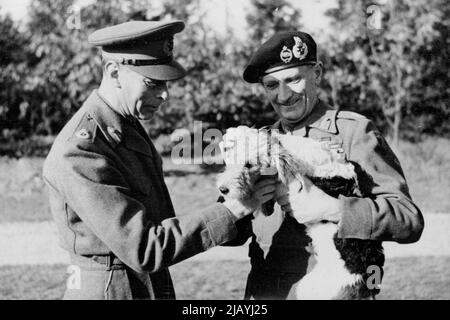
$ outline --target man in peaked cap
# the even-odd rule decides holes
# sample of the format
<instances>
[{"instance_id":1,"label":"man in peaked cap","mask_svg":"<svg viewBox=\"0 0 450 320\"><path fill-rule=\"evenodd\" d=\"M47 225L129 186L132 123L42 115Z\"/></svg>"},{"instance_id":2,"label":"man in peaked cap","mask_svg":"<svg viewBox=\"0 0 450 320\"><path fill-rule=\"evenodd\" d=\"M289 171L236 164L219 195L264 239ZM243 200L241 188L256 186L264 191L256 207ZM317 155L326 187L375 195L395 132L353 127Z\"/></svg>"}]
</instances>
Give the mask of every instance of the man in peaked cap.
<instances>
[{"instance_id":1,"label":"man in peaked cap","mask_svg":"<svg viewBox=\"0 0 450 320\"><path fill-rule=\"evenodd\" d=\"M409 243L419 240L423 227L423 216L411 199L406 181L399 162L389 146L370 120L359 114L335 109L318 98L317 89L322 77L322 63L318 61L316 43L309 34L297 31L277 33L259 47L251 58L243 73L244 81L262 85L268 98L280 119L268 128L282 133L312 138L322 142L324 146L354 164L357 170L361 197L343 197L335 198L326 194L311 183L309 187L302 188L296 196L298 201L305 204L303 212L299 213L298 219L285 214L277 204L272 215L257 214L254 219L250 216L240 221L238 237L227 245L241 245L251 236L250 253L252 267L247 281L246 298L263 299L285 299L291 290L290 298L295 298L294 284L305 275L313 260L307 247L309 242L303 223L325 220L339 223L338 237ZM376 294L376 290L369 293Z\"/></svg>"},{"instance_id":2,"label":"man in peaked cap","mask_svg":"<svg viewBox=\"0 0 450 320\"><path fill-rule=\"evenodd\" d=\"M167 81L179 79L185 75L185 71L172 57L173 35L183 30L185 24L181 21L161 22L133 21L98 30L89 37L89 43L102 48L103 66L103 77L99 89L94 91L58 135L44 163L43 176L49 188L50 205L59 233L60 243L70 254L74 272L69 279L64 299L174 299L175 295L168 266L215 246L233 239L237 233L235 222L252 212L252 207L273 197L275 180L264 179L257 183L255 196L248 202L228 201L182 217L176 217L168 191L163 178L162 161L153 144L137 119L149 119L168 98Z\"/></svg>"}]
</instances>

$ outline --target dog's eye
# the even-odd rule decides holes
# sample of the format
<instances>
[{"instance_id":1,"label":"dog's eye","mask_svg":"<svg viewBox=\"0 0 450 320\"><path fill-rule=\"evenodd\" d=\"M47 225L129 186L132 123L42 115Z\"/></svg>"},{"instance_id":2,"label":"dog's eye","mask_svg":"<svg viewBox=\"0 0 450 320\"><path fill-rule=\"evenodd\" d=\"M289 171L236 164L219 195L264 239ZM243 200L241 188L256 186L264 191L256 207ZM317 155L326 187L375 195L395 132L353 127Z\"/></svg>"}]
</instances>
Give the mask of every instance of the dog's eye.
<instances>
[{"instance_id":1,"label":"dog's eye","mask_svg":"<svg viewBox=\"0 0 450 320\"><path fill-rule=\"evenodd\" d=\"M246 162L244 166L245 168L249 169L253 166L248 162Z\"/></svg>"}]
</instances>

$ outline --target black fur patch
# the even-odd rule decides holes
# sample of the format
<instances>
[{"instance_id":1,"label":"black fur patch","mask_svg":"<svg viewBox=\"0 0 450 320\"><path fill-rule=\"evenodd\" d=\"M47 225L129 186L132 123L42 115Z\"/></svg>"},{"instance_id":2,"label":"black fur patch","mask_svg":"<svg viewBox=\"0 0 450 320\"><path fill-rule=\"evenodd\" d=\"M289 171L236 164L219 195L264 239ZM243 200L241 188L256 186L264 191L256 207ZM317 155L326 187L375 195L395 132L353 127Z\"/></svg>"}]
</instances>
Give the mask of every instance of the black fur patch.
<instances>
[{"instance_id":1,"label":"black fur patch","mask_svg":"<svg viewBox=\"0 0 450 320\"><path fill-rule=\"evenodd\" d=\"M367 292L367 286L366 286L364 281L361 281L352 286L347 286L343 288L342 288L338 294L333 300L357 300L366 299L372 297L374 297Z\"/></svg>"},{"instance_id":2,"label":"black fur patch","mask_svg":"<svg viewBox=\"0 0 450 320\"><path fill-rule=\"evenodd\" d=\"M365 240L350 238L344 239L338 238L336 233L334 240L335 245L345 263L346 268L353 274L361 274L364 280L362 286L361 284L351 288L347 288L342 293L345 297L342 299L355 299L355 297L365 298L379 294L379 289L369 289L366 284L369 276L367 272L368 267L372 265L378 266L383 274L383 268L385 258L381 241ZM329 179L309 177L314 184L331 196L336 197L340 195L349 196L355 196L357 189L356 181L345 179L341 177L336 177Z\"/></svg>"},{"instance_id":3,"label":"black fur patch","mask_svg":"<svg viewBox=\"0 0 450 320\"><path fill-rule=\"evenodd\" d=\"M312 177L308 177L315 185L321 189L326 193L331 196L337 198L339 195L350 196L354 195L356 190L356 181L352 179L353 180L346 179L342 177L324 178Z\"/></svg>"},{"instance_id":4,"label":"black fur patch","mask_svg":"<svg viewBox=\"0 0 450 320\"><path fill-rule=\"evenodd\" d=\"M358 288L359 293L358 296L362 298L366 298L378 294L380 290L375 288L370 290L366 284L370 275L367 271L369 266L374 265L378 266L381 271L381 279L383 275L383 267L385 260L385 258L381 241L365 240L349 238L345 239L338 238L336 233L334 240L335 245L345 263L346 268L348 269L350 273L362 275L364 285L360 288Z\"/></svg>"}]
</instances>

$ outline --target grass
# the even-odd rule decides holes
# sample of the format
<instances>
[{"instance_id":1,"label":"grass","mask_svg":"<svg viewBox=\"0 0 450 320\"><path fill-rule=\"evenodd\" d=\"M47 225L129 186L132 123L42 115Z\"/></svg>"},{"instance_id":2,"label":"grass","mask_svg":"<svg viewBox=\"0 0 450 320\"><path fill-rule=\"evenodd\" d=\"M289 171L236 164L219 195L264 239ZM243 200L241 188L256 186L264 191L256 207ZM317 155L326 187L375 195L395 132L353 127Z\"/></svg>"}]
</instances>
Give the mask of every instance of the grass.
<instances>
[{"instance_id":1,"label":"grass","mask_svg":"<svg viewBox=\"0 0 450 320\"><path fill-rule=\"evenodd\" d=\"M450 212L450 200L448 196L450 189L450 140L440 139L430 139L418 144L403 143L396 152L401 162L407 178L413 198L424 212ZM40 174L43 158L23 158L18 160L0 157L0 223L15 222L32 222L51 220L46 193ZM433 257L388 258L386 265L386 274L379 299L450 299L450 257ZM209 262L188 260L171 267L178 299L239 299L243 297L246 278L249 268L248 263L237 261L213 261ZM63 296L66 266L61 265L43 266L0 266L0 299L58 299ZM218 195L215 185L215 173L195 165L176 166L166 157L165 162L166 181L178 216L198 211L215 200Z\"/></svg>"},{"instance_id":2,"label":"grass","mask_svg":"<svg viewBox=\"0 0 450 320\"><path fill-rule=\"evenodd\" d=\"M439 257L425 256L419 258L415 257L388 259L386 263L385 276L382 286L382 290L379 299L384 299L388 300L395 299L431 299L429 300L441 299L450 300L450 257Z\"/></svg>"},{"instance_id":3,"label":"grass","mask_svg":"<svg viewBox=\"0 0 450 320\"><path fill-rule=\"evenodd\" d=\"M424 212L433 212L450 213L450 199L448 195L450 194L450 140L442 138L430 138L422 142L414 144L407 142L402 142L399 148L394 148L395 152L399 159L405 174L410 190L413 199Z\"/></svg>"},{"instance_id":4,"label":"grass","mask_svg":"<svg viewBox=\"0 0 450 320\"><path fill-rule=\"evenodd\" d=\"M412 257L390 259L386 260L385 275L383 281L381 294L376 298L389 300L398 299L450 299L450 257ZM249 268L248 262L236 261L191 261L187 260L171 267L171 271L178 299L210 300L223 299L239 300L243 298L246 279ZM51 266L43 265L39 266L10 266L0 267L0 300L5 299L60 299L64 291L66 266L60 265Z\"/></svg>"}]
</instances>

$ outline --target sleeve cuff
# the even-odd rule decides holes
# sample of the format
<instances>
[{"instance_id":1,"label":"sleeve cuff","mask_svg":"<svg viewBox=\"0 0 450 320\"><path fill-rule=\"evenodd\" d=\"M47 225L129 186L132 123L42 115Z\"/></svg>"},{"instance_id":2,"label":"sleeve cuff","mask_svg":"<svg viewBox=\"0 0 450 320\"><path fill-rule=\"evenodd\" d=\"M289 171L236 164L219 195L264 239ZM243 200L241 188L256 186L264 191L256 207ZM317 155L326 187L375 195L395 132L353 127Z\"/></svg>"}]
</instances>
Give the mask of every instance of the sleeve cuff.
<instances>
[{"instance_id":1,"label":"sleeve cuff","mask_svg":"<svg viewBox=\"0 0 450 320\"><path fill-rule=\"evenodd\" d=\"M338 238L345 238L370 239L372 232L372 228L373 224L372 219L372 211L370 206L365 199L361 198L339 196L340 201L342 201L342 216L339 225Z\"/></svg>"},{"instance_id":2,"label":"sleeve cuff","mask_svg":"<svg viewBox=\"0 0 450 320\"><path fill-rule=\"evenodd\" d=\"M203 218L204 223L206 227L202 232L202 236L204 244L209 248L210 247L217 246L232 240L237 237L237 228L235 224L236 218L223 204L217 203L207 209L206 213Z\"/></svg>"}]
</instances>

